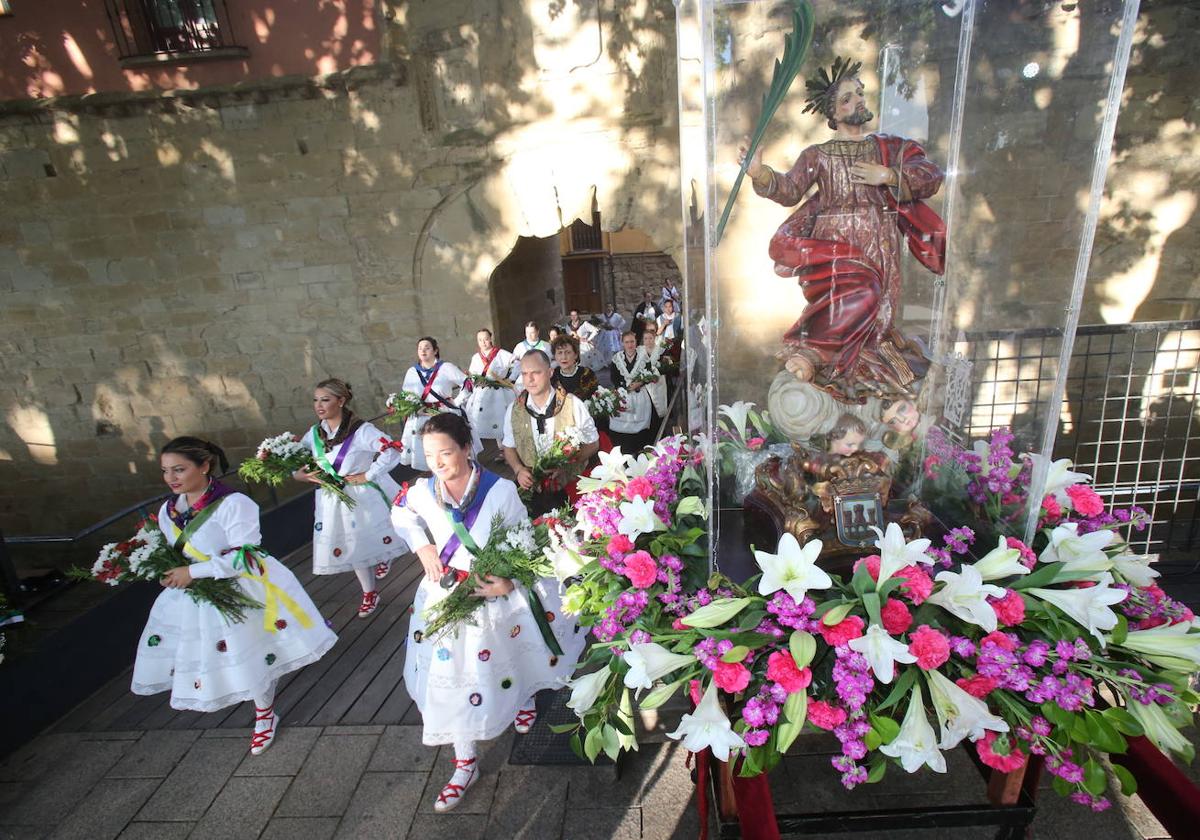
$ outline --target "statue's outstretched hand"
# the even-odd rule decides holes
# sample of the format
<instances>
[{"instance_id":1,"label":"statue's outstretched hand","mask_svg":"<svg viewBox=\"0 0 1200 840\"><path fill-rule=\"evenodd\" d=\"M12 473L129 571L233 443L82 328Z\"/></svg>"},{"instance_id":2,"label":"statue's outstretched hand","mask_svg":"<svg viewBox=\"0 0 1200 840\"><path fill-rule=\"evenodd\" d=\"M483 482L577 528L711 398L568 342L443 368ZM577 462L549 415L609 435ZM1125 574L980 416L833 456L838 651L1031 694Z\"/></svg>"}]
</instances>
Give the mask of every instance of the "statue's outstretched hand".
<instances>
[{"instance_id":1,"label":"statue's outstretched hand","mask_svg":"<svg viewBox=\"0 0 1200 840\"><path fill-rule=\"evenodd\" d=\"M762 150L759 146L746 168L747 174L753 179L760 178L764 170L762 162ZM750 145L750 138L744 137L739 145L739 150L738 161L740 165L745 164Z\"/></svg>"}]
</instances>

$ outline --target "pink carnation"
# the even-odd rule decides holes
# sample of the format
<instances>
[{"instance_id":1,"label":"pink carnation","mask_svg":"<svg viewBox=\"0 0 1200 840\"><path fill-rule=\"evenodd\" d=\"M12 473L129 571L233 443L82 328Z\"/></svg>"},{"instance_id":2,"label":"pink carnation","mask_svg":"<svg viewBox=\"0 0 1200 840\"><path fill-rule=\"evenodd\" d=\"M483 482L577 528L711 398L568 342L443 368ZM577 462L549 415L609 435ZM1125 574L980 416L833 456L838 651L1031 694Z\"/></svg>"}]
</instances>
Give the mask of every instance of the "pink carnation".
<instances>
[{"instance_id":1,"label":"pink carnation","mask_svg":"<svg viewBox=\"0 0 1200 840\"><path fill-rule=\"evenodd\" d=\"M880 555L873 555L861 559L855 562L852 571L857 572L861 566L865 564L872 580L878 581L880 569L881 559Z\"/></svg>"},{"instance_id":2,"label":"pink carnation","mask_svg":"<svg viewBox=\"0 0 1200 840\"><path fill-rule=\"evenodd\" d=\"M746 443L748 450L755 451L761 449L765 444L765 439L761 437L753 437L748 439Z\"/></svg>"},{"instance_id":3,"label":"pink carnation","mask_svg":"<svg viewBox=\"0 0 1200 840\"><path fill-rule=\"evenodd\" d=\"M980 646L987 644L992 644L1010 652L1016 649L1017 643L1009 634L1003 633L997 630L990 633L983 637L980 641Z\"/></svg>"},{"instance_id":4,"label":"pink carnation","mask_svg":"<svg viewBox=\"0 0 1200 840\"><path fill-rule=\"evenodd\" d=\"M654 485L649 479L644 476L638 476L629 481L625 488L625 494L628 499L632 500L636 498L649 499L654 496L655 490Z\"/></svg>"},{"instance_id":5,"label":"pink carnation","mask_svg":"<svg viewBox=\"0 0 1200 840\"><path fill-rule=\"evenodd\" d=\"M635 552L625 559L625 574L637 589L645 589L654 584L657 579L658 568L650 554L644 550Z\"/></svg>"},{"instance_id":6,"label":"pink carnation","mask_svg":"<svg viewBox=\"0 0 1200 840\"><path fill-rule=\"evenodd\" d=\"M618 534L612 537L607 546L607 552L610 558L617 559L634 549L634 544L626 535Z\"/></svg>"},{"instance_id":7,"label":"pink carnation","mask_svg":"<svg viewBox=\"0 0 1200 840\"><path fill-rule=\"evenodd\" d=\"M884 629L891 635L901 635L912 625L913 617L902 601L889 598L881 609L881 617Z\"/></svg>"},{"instance_id":8,"label":"pink carnation","mask_svg":"<svg viewBox=\"0 0 1200 840\"><path fill-rule=\"evenodd\" d=\"M893 576L904 580L899 589L910 601L914 606L918 606L926 600L933 591L934 581L924 569L917 565L909 565L898 570Z\"/></svg>"},{"instance_id":9,"label":"pink carnation","mask_svg":"<svg viewBox=\"0 0 1200 840\"><path fill-rule=\"evenodd\" d=\"M1006 773L1020 769L1025 763L1026 757L1023 752L1009 736L1001 736L996 732L990 730L985 732L984 738L975 742L980 759L985 765ZM1000 745L995 744L999 737Z\"/></svg>"},{"instance_id":10,"label":"pink carnation","mask_svg":"<svg viewBox=\"0 0 1200 840\"><path fill-rule=\"evenodd\" d=\"M718 661L714 674L714 681L719 688L731 694L735 694L743 690L748 686L751 675L749 670L740 663L730 663Z\"/></svg>"},{"instance_id":11,"label":"pink carnation","mask_svg":"<svg viewBox=\"0 0 1200 840\"><path fill-rule=\"evenodd\" d=\"M1004 626L1015 626L1021 624L1025 618L1025 604L1019 593L1011 589L1006 591L1003 598L998 599L992 598L987 599L994 611L1000 624Z\"/></svg>"},{"instance_id":12,"label":"pink carnation","mask_svg":"<svg viewBox=\"0 0 1200 840\"><path fill-rule=\"evenodd\" d=\"M822 623L820 627L820 633L828 645L835 647L846 644L851 640L859 638L863 635L864 625L863 619L858 616L850 615L835 625L827 626Z\"/></svg>"},{"instance_id":13,"label":"pink carnation","mask_svg":"<svg viewBox=\"0 0 1200 840\"><path fill-rule=\"evenodd\" d=\"M998 682L993 678L981 675L977 675L969 678L960 678L955 681L958 686L972 696L981 699L985 698L998 686Z\"/></svg>"},{"instance_id":14,"label":"pink carnation","mask_svg":"<svg viewBox=\"0 0 1200 840\"><path fill-rule=\"evenodd\" d=\"M910 635L909 652L916 657L918 666L925 671L935 669L943 664L949 659L950 651L949 642L946 636L928 625L923 625Z\"/></svg>"},{"instance_id":15,"label":"pink carnation","mask_svg":"<svg viewBox=\"0 0 1200 840\"><path fill-rule=\"evenodd\" d=\"M1096 516L1103 512L1104 508L1103 500L1091 487L1084 485L1072 485L1065 490L1074 510L1085 517L1091 517Z\"/></svg>"},{"instance_id":16,"label":"pink carnation","mask_svg":"<svg viewBox=\"0 0 1200 840\"><path fill-rule=\"evenodd\" d=\"M1062 510L1055 496L1051 495L1046 495L1042 502L1042 509L1046 512L1047 518L1056 519L1062 516Z\"/></svg>"},{"instance_id":17,"label":"pink carnation","mask_svg":"<svg viewBox=\"0 0 1200 840\"><path fill-rule=\"evenodd\" d=\"M1033 569L1037 562L1037 557L1030 547L1020 540L1014 537L1006 537L1006 544L1008 548L1018 550L1021 561L1027 568Z\"/></svg>"},{"instance_id":18,"label":"pink carnation","mask_svg":"<svg viewBox=\"0 0 1200 840\"><path fill-rule=\"evenodd\" d=\"M809 668L798 668L794 659L789 652L777 651L771 654L768 659L767 679L780 684L789 694L801 691L808 687L813 677Z\"/></svg>"},{"instance_id":19,"label":"pink carnation","mask_svg":"<svg viewBox=\"0 0 1200 840\"><path fill-rule=\"evenodd\" d=\"M844 723L847 718L847 712L841 708L819 700L811 700L808 705L807 714L808 721L821 729L832 730Z\"/></svg>"}]
</instances>

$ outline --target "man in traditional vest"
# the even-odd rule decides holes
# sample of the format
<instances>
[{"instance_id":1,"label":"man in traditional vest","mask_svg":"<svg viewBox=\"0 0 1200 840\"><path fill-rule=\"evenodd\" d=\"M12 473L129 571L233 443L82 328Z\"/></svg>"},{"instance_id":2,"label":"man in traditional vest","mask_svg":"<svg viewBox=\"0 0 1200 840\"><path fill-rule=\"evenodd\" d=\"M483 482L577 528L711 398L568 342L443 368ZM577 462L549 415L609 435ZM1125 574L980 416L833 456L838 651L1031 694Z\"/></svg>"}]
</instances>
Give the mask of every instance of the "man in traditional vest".
<instances>
[{"instance_id":1,"label":"man in traditional vest","mask_svg":"<svg viewBox=\"0 0 1200 840\"><path fill-rule=\"evenodd\" d=\"M522 490L533 492L529 505L530 515L535 517L561 506L567 502L565 487L575 479L598 449L598 432L585 403L562 389L554 389L551 384L552 371L549 358L542 350L530 350L520 360L521 379L525 390L509 408L505 420L502 443L504 456ZM533 468L539 456L551 447L556 431L577 427L582 445L571 465L559 470L554 482L556 489L534 488Z\"/></svg>"}]
</instances>

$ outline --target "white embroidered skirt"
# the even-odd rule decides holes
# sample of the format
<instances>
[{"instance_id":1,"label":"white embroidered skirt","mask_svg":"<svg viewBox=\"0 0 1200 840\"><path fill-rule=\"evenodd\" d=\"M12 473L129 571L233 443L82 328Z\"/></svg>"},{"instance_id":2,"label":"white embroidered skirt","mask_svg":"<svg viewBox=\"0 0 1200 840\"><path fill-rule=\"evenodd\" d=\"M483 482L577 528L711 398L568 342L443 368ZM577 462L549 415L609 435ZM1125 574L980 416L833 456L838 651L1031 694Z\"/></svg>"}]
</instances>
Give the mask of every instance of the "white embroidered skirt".
<instances>
[{"instance_id":1,"label":"white embroidered skirt","mask_svg":"<svg viewBox=\"0 0 1200 840\"><path fill-rule=\"evenodd\" d=\"M321 488L316 490L312 549L314 573L319 575L334 574L374 565L408 553L408 545L395 532L390 519L391 502L399 491L398 485L387 475L376 482L380 489L365 485L346 485L345 490L357 503L351 510L334 495Z\"/></svg>"},{"instance_id":2,"label":"white embroidered skirt","mask_svg":"<svg viewBox=\"0 0 1200 840\"><path fill-rule=\"evenodd\" d=\"M423 718L423 742L428 745L447 744L465 740L489 740L501 734L512 723L521 704L540 689L560 687L572 674L587 637L571 615L563 615L558 583L545 578L535 585L550 627L564 653L556 657L547 646L534 619L526 595L518 588L505 597L487 600L476 614L478 625L464 625L457 634L449 633L436 640L425 639L423 611L449 594L438 583L422 580L415 598L408 631L404 681Z\"/></svg>"},{"instance_id":3,"label":"white embroidered skirt","mask_svg":"<svg viewBox=\"0 0 1200 840\"><path fill-rule=\"evenodd\" d=\"M264 559L271 584L282 589L311 623L305 628L299 617L282 604L269 632L264 626L264 610L248 610L242 623L230 623L212 606L196 603L184 590L166 589L156 599L138 644L131 688L135 694L148 695L170 690L171 708L208 712L265 695L278 678L319 659L338 640L290 569L273 558ZM260 603L266 603L264 587L258 580L240 577L236 579L244 591Z\"/></svg>"}]
</instances>

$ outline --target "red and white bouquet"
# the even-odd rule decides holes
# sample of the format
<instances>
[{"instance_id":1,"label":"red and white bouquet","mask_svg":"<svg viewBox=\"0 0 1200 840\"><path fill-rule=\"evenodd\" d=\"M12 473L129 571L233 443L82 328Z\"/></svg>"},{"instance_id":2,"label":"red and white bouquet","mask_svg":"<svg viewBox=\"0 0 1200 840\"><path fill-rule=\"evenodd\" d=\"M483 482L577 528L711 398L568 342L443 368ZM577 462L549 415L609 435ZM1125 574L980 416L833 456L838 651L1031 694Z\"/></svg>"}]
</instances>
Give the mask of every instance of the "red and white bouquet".
<instances>
[{"instance_id":1,"label":"red and white bouquet","mask_svg":"<svg viewBox=\"0 0 1200 840\"><path fill-rule=\"evenodd\" d=\"M319 466L312 453L294 434L286 433L265 439L259 445L254 457L245 460L238 468L238 474L245 481L280 486L297 471L306 470L316 477L320 486L335 496L349 508L353 508L356 502L344 491L345 481L339 476L331 475Z\"/></svg>"},{"instance_id":2,"label":"red and white bouquet","mask_svg":"<svg viewBox=\"0 0 1200 840\"><path fill-rule=\"evenodd\" d=\"M626 410L627 404L627 392L624 388L612 389L600 386L586 402L586 406L594 420L601 420L609 418Z\"/></svg>"},{"instance_id":3,"label":"red and white bouquet","mask_svg":"<svg viewBox=\"0 0 1200 840\"><path fill-rule=\"evenodd\" d=\"M90 570L74 569L71 576L80 579L90 578L112 586L133 581L158 581L170 570L180 566L191 565L193 561L172 547L157 526L155 517L139 523L139 530L129 539L104 545ZM234 579L194 578L185 591L196 603L212 605L230 622L239 623L245 620L245 610L261 608L261 604L246 594Z\"/></svg>"},{"instance_id":4,"label":"red and white bouquet","mask_svg":"<svg viewBox=\"0 0 1200 840\"><path fill-rule=\"evenodd\" d=\"M384 425L404 424L409 417L419 413L425 406L419 397L407 391L402 391L389 394L385 402L386 414L382 421Z\"/></svg>"}]
</instances>

